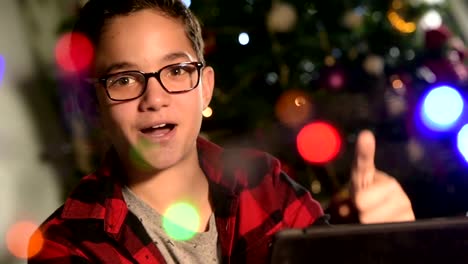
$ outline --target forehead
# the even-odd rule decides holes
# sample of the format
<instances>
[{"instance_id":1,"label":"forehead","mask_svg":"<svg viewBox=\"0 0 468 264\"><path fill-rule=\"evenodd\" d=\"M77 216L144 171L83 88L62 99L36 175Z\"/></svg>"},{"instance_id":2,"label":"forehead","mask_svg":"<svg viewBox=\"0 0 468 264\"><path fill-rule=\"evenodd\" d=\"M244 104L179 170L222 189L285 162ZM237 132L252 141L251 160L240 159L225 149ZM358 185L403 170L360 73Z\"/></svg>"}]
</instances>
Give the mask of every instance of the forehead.
<instances>
[{"instance_id":1,"label":"forehead","mask_svg":"<svg viewBox=\"0 0 468 264\"><path fill-rule=\"evenodd\" d=\"M129 14L117 16L108 20L104 27L96 48L96 53L95 68L98 70L113 63L124 62L129 62L142 67L149 67L164 66L158 64L165 63L161 60L167 60L168 55L175 53L182 53L187 54L187 58L191 60L196 60L196 54L186 33L184 25L180 19L170 17L155 9L146 9Z\"/></svg>"}]
</instances>

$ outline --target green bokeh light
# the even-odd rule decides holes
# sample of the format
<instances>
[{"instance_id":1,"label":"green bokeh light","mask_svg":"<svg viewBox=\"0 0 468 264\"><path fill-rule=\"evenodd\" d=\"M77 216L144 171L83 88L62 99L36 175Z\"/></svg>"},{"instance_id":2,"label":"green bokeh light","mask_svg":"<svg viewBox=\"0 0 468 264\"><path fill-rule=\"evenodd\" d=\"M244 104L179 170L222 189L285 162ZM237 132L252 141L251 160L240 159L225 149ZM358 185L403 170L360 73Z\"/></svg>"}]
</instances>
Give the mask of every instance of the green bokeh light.
<instances>
[{"instance_id":1,"label":"green bokeh light","mask_svg":"<svg viewBox=\"0 0 468 264\"><path fill-rule=\"evenodd\" d=\"M174 240L183 241L191 239L194 236L198 229L200 224L200 218L198 213L196 209L191 205L187 203L181 202L182 203L177 203L171 206L167 209L163 218L163 227L166 233Z\"/></svg>"},{"instance_id":2,"label":"green bokeh light","mask_svg":"<svg viewBox=\"0 0 468 264\"><path fill-rule=\"evenodd\" d=\"M146 139L142 139L138 141L136 145L132 146L131 146L129 155L131 163L138 169L144 171L149 171L153 168L152 167L144 158L142 153L152 147L151 143L147 140Z\"/></svg>"}]
</instances>

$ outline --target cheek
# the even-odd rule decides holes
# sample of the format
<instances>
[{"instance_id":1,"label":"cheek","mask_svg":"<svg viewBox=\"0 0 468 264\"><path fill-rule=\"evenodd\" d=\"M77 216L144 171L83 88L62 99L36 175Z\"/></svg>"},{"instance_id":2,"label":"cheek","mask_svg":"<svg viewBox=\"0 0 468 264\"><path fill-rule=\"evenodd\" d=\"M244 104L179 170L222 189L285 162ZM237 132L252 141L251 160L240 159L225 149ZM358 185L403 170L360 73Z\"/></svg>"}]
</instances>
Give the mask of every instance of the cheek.
<instances>
[{"instance_id":1,"label":"cheek","mask_svg":"<svg viewBox=\"0 0 468 264\"><path fill-rule=\"evenodd\" d=\"M110 136L114 134L119 131L124 131L126 126L128 126L131 115L131 113L128 108L125 104L117 104L111 101L105 96L98 96L99 104L99 113L101 125L104 131Z\"/></svg>"},{"instance_id":2,"label":"cheek","mask_svg":"<svg viewBox=\"0 0 468 264\"><path fill-rule=\"evenodd\" d=\"M108 108L107 113L107 121L112 128L119 130L126 130L131 124L133 119L132 116L132 112L129 108L124 106L125 105L113 105Z\"/></svg>"}]
</instances>

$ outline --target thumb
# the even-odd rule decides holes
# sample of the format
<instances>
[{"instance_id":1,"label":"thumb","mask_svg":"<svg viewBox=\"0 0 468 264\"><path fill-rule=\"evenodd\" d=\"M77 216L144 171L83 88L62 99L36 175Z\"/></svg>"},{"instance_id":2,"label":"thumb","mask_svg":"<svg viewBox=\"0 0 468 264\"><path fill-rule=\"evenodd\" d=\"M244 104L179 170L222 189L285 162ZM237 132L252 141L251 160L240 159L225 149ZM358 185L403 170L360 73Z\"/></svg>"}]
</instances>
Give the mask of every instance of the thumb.
<instances>
[{"instance_id":1,"label":"thumb","mask_svg":"<svg viewBox=\"0 0 468 264\"><path fill-rule=\"evenodd\" d=\"M375 138L372 132L368 130L364 130L359 133L357 140L356 145L354 162L352 172L352 183L353 187L357 190L365 188L371 184L374 180L375 170L376 172L374 160L375 154L375 146L376 148Z\"/></svg>"}]
</instances>

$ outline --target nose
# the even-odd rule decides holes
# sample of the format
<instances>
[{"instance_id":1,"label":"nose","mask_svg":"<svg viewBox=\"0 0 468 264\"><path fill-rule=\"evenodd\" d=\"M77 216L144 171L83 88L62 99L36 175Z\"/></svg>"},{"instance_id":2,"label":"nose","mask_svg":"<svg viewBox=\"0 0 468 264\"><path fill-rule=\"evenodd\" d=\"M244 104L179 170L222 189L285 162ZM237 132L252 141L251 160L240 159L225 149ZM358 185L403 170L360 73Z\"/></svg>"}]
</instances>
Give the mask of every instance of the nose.
<instances>
[{"instance_id":1,"label":"nose","mask_svg":"<svg viewBox=\"0 0 468 264\"><path fill-rule=\"evenodd\" d=\"M146 90L141 98L140 102L139 107L141 111L156 111L161 109L170 105L171 95L165 91L154 75L148 79L147 84Z\"/></svg>"}]
</instances>

